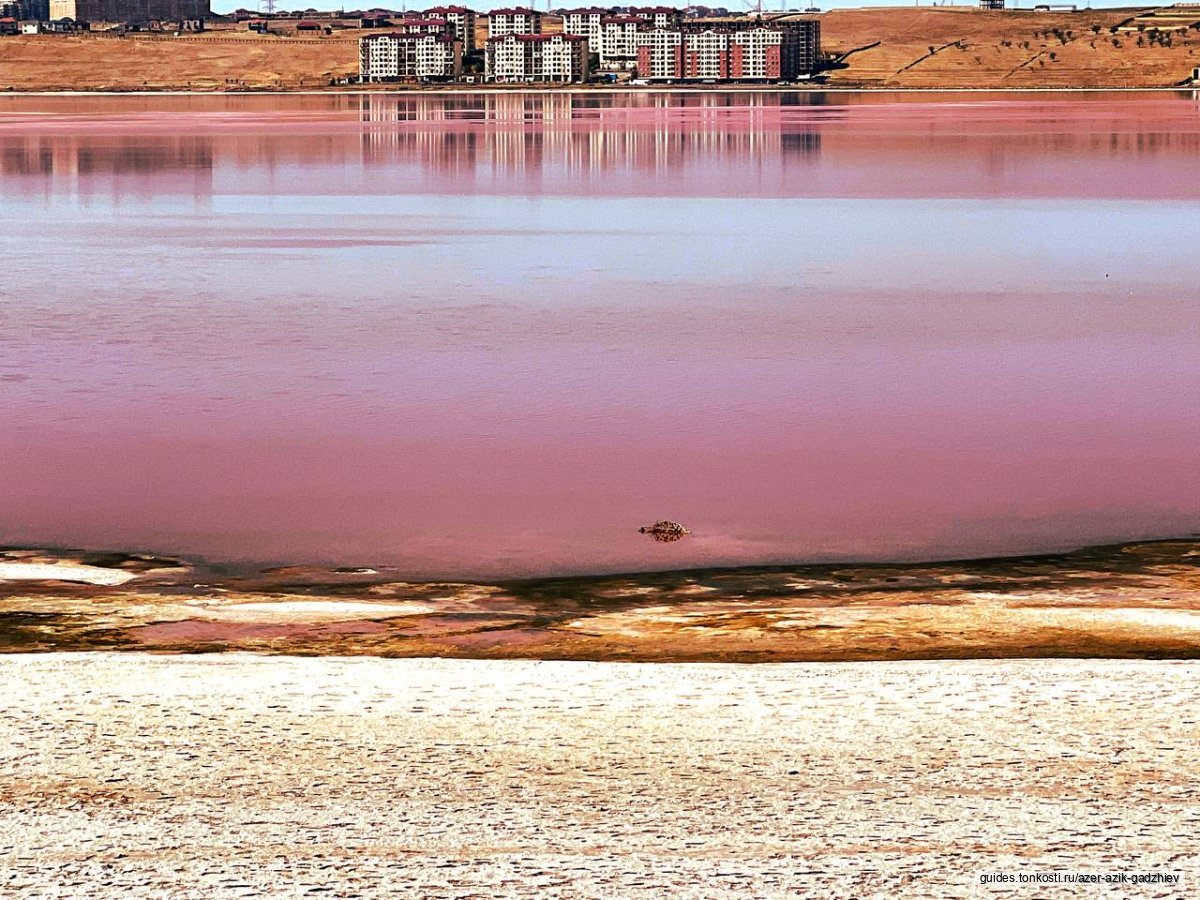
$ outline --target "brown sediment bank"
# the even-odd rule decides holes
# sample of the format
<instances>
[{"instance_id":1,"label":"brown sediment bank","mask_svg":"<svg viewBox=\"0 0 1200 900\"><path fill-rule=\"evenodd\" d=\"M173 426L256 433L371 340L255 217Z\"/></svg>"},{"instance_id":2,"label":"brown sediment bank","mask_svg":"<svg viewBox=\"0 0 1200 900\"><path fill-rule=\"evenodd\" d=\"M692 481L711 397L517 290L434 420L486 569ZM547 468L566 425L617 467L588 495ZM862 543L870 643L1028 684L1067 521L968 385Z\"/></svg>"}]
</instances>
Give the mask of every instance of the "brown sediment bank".
<instances>
[{"instance_id":1,"label":"brown sediment bank","mask_svg":"<svg viewBox=\"0 0 1200 900\"><path fill-rule=\"evenodd\" d=\"M1047 657L1200 658L1200 540L1184 539L1089 548L1065 554L925 564L758 567L478 583L410 582L395 570L286 567L239 575L220 575L177 561L140 556L9 550L0 559L0 652L103 649L196 652L235 650L304 655L734 662Z\"/></svg>"},{"instance_id":2,"label":"brown sediment bank","mask_svg":"<svg viewBox=\"0 0 1200 900\"><path fill-rule=\"evenodd\" d=\"M1184 10L1140 18L1136 9L1037 12L1030 10L984 11L969 7L936 8L836 9L821 15L823 49L838 61L820 77L827 87L979 89L1032 88L1161 88L1182 85L1200 62L1200 9L1193 24ZM360 89L356 86L331 88L331 84L358 74L357 29L326 36L259 36L228 28L193 36L163 36L43 35L0 38L0 90L189 90L196 91ZM395 84L381 89L419 89ZM464 90L478 90L479 85L462 85Z\"/></svg>"}]
</instances>

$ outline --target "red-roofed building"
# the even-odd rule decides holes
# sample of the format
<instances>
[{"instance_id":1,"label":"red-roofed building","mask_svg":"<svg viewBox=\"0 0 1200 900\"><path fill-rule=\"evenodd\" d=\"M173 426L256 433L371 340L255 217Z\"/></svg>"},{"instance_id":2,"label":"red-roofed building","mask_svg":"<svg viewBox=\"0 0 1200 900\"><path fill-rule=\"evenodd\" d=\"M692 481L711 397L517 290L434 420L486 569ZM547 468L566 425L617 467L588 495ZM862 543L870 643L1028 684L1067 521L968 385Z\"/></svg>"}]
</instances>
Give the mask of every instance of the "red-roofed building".
<instances>
[{"instance_id":1,"label":"red-roofed building","mask_svg":"<svg viewBox=\"0 0 1200 900\"><path fill-rule=\"evenodd\" d=\"M647 26L644 20L632 15L617 15L605 17L602 21L602 45L599 51L601 65L621 64L626 65L631 64L637 59L637 34Z\"/></svg>"},{"instance_id":2,"label":"red-roofed building","mask_svg":"<svg viewBox=\"0 0 1200 900\"><path fill-rule=\"evenodd\" d=\"M660 7L632 7L628 10L628 14L644 21L649 27L666 28L678 26L682 19L682 11L678 8L658 6Z\"/></svg>"},{"instance_id":3,"label":"red-roofed building","mask_svg":"<svg viewBox=\"0 0 1200 900\"><path fill-rule=\"evenodd\" d=\"M563 33L581 36L588 40L589 52L596 54L601 54L603 45L603 30L602 21L612 14L609 10L597 7L587 7L565 10L561 13Z\"/></svg>"},{"instance_id":4,"label":"red-roofed building","mask_svg":"<svg viewBox=\"0 0 1200 900\"><path fill-rule=\"evenodd\" d=\"M501 37L513 34L536 34L542 32L542 14L530 8L496 8L488 13L488 38Z\"/></svg>"},{"instance_id":5,"label":"red-roofed building","mask_svg":"<svg viewBox=\"0 0 1200 900\"><path fill-rule=\"evenodd\" d=\"M462 60L462 44L449 33L442 32L434 34L400 33L375 34L360 38L360 77L363 82L416 81L445 81L456 80L461 76Z\"/></svg>"},{"instance_id":6,"label":"red-roofed building","mask_svg":"<svg viewBox=\"0 0 1200 900\"><path fill-rule=\"evenodd\" d=\"M421 18L412 17L394 21L392 26L397 33L406 34L449 34L453 37L453 30L449 21L445 19Z\"/></svg>"},{"instance_id":7,"label":"red-roofed building","mask_svg":"<svg viewBox=\"0 0 1200 900\"><path fill-rule=\"evenodd\" d=\"M428 9L423 12L423 17L447 20L450 24L452 33L463 45L463 52L473 52L476 48L475 36L476 16L475 11L463 6L439 6Z\"/></svg>"},{"instance_id":8,"label":"red-roofed building","mask_svg":"<svg viewBox=\"0 0 1200 900\"><path fill-rule=\"evenodd\" d=\"M637 64L638 77L652 80L789 81L816 70L819 60L819 22L806 20L749 28L722 28L699 31L686 31L679 29L655 29L639 32Z\"/></svg>"},{"instance_id":9,"label":"red-roofed building","mask_svg":"<svg viewBox=\"0 0 1200 900\"><path fill-rule=\"evenodd\" d=\"M485 51L486 80L503 83L527 83L532 82L569 83L586 81L589 71L589 52L586 39L578 35L558 34L511 34L488 39Z\"/></svg>"}]
</instances>

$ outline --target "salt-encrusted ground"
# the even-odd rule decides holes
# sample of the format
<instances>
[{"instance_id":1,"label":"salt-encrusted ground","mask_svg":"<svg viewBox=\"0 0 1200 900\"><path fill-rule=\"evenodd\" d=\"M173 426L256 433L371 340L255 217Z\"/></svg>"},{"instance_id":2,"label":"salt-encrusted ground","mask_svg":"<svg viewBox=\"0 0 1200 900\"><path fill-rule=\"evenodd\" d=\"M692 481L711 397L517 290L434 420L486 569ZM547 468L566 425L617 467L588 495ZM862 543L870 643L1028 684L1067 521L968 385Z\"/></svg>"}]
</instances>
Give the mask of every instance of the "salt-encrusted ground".
<instances>
[{"instance_id":1,"label":"salt-encrusted ground","mask_svg":"<svg viewBox=\"0 0 1200 900\"><path fill-rule=\"evenodd\" d=\"M758 666L261 657L238 654L182 657L99 653L0 656L0 894L15 897L381 896L746 897L981 896L979 870L1151 870L1184 872L1184 887L1121 888L1118 896L1186 896L1200 887L1200 663L1140 661L988 661L762 665Z\"/></svg>"}]
</instances>

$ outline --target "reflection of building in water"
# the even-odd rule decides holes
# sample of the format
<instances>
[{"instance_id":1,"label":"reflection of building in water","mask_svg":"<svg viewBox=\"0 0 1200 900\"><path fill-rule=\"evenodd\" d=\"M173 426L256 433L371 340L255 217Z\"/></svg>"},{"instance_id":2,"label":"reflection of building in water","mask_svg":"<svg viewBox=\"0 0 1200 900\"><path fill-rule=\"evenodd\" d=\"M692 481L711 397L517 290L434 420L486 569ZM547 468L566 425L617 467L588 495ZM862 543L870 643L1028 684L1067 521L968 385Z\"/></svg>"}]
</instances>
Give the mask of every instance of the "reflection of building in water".
<instances>
[{"instance_id":1,"label":"reflection of building in water","mask_svg":"<svg viewBox=\"0 0 1200 900\"><path fill-rule=\"evenodd\" d=\"M0 139L0 175L6 178L18 176L39 176L38 184L44 184L44 178L60 179L82 193L105 193L120 195L125 192L124 176L129 176L129 191L139 193L154 192L158 178L164 190L211 194L213 163L212 139L201 136L160 137L143 135L115 138L100 143L93 137L66 136L17 137Z\"/></svg>"},{"instance_id":2,"label":"reflection of building in water","mask_svg":"<svg viewBox=\"0 0 1200 900\"><path fill-rule=\"evenodd\" d=\"M738 177L759 183L773 171L781 174L791 160L813 159L822 149L818 125L788 112L797 108L780 95L744 93L731 96L647 94L631 95L623 106L612 106L603 98L563 93L460 95L449 97L362 96L363 159L373 165L418 166L429 176L444 174L469 184L503 173L532 177L548 186L559 180L563 189L578 189L589 179L616 174L664 176L671 189L692 192L736 190Z\"/></svg>"}]
</instances>

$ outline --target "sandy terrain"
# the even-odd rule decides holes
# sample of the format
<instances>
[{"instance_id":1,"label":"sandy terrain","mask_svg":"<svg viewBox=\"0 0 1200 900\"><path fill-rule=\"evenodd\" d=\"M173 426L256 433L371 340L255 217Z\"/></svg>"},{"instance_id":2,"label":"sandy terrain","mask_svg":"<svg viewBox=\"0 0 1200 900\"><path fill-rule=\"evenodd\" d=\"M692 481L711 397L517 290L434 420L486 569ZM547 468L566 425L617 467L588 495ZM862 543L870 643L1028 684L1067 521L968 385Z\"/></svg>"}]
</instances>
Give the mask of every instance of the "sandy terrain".
<instances>
[{"instance_id":1,"label":"sandy terrain","mask_svg":"<svg viewBox=\"0 0 1200 900\"><path fill-rule=\"evenodd\" d=\"M1200 63L1200 29L1173 30L1167 40L1150 39L1150 31L1127 33L1118 29L1134 15L1132 10L1088 10L1075 13L1037 13L1030 11L983 12L977 9L888 8L884 9L833 10L822 17L822 49L840 54L878 42L878 46L851 54L845 61L847 67L830 73L829 83L913 88L1163 87L1181 84ZM1195 22L1200 23L1200 8L1195 10Z\"/></svg>"},{"instance_id":2,"label":"sandy terrain","mask_svg":"<svg viewBox=\"0 0 1200 900\"><path fill-rule=\"evenodd\" d=\"M829 84L845 86L1011 88L1052 87L1169 87L1182 83L1200 63L1200 32L1186 16L1133 21L1136 10L1088 10L1075 13L1037 13L1030 11L983 12L973 7L919 8L833 10L821 16L823 50L845 56L844 65L828 74ZM144 90L317 89L357 72L357 29L328 36L258 36L235 30L220 30L193 37L24 36L0 38L0 87L21 90L92 89Z\"/></svg>"},{"instance_id":3,"label":"sandy terrain","mask_svg":"<svg viewBox=\"0 0 1200 900\"><path fill-rule=\"evenodd\" d=\"M0 38L0 87L21 90L144 90L167 89L213 90L275 89L315 89L329 86L330 80L358 74L358 36L302 39L277 37L261 38L236 32L215 32L212 36L189 38L110 38L95 36L27 36Z\"/></svg>"},{"instance_id":4,"label":"sandy terrain","mask_svg":"<svg viewBox=\"0 0 1200 900\"><path fill-rule=\"evenodd\" d=\"M21 898L92 897L379 896L388 891L423 897L979 897L1000 893L976 882L979 871L1130 871L1181 874L1184 886L1087 887L1087 896L1187 897L1200 876L1200 733L1195 707L1200 666L1190 663L1119 661L1006 661L746 666L263 658L238 654L187 658L102 653L0 656L0 894ZM1076 896L1076 888L1004 896Z\"/></svg>"},{"instance_id":5,"label":"sandy terrain","mask_svg":"<svg viewBox=\"0 0 1200 900\"><path fill-rule=\"evenodd\" d=\"M1015 657L1200 657L1200 541L1188 539L1093 548L1060 555L928 564L756 567L481 583L412 582L392 568L338 569L299 566L233 574L154 557L24 550L0 551L0 652L105 649L205 652L236 649L274 653L429 657L756 662ZM82 584L46 579L56 573L105 570L137 576L123 584Z\"/></svg>"}]
</instances>

